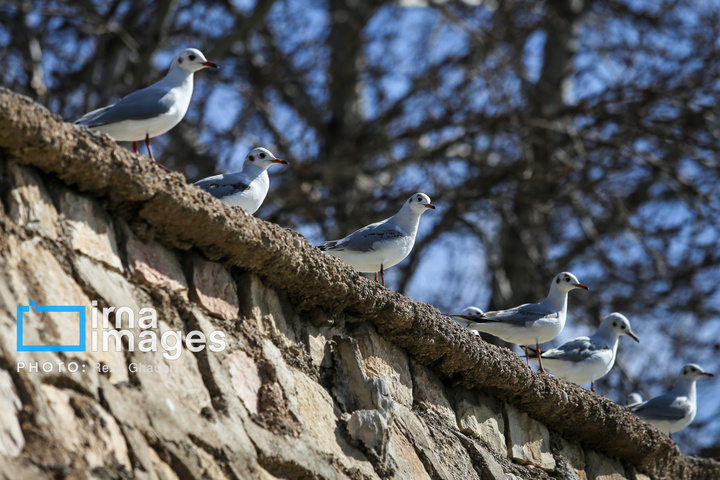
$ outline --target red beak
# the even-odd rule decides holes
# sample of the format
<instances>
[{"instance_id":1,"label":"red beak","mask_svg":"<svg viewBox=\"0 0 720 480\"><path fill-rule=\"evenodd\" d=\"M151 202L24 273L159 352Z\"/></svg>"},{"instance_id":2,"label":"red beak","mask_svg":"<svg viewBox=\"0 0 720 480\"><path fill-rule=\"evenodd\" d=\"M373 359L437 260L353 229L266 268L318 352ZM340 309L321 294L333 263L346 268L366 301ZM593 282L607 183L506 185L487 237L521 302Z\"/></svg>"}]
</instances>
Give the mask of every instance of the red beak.
<instances>
[{"instance_id":1,"label":"red beak","mask_svg":"<svg viewBox=\"0 0 720 480\"><path fill-rule=\"evenodd\" d=\"M219 69L219 66L216 64L212 62L208 61L204 62L201 65L208 68Z\"/></svg>"},{"instance_id":2,"label":"red beak","mask_svg":"<svg viewBox=\"0 0 720 480\"><path fill-rule=\"evenodd\" d=\"M436 209L436 207L432 204L425 204L425 207L429 209Z\"/></svg>"},{"instance_id":3,"label":"red beak","mask_svg":"<svg viewBox=\"0 0 720 480\"><path fill-rule=\"evenodd\" d=\"M286 160L282 159L280 159L276 158L272 163L279 164L285 164L285 165L289 164Z\"/></svg>"},{"instance_id":4,"label":"red beak","mask_svg":"<svg viewBox=\"0 0 720 480\"><path fill-rule=\"evenodd\" d=\"M586 285L578 283L577 284L573 284L575 287L586 290L590 290L589 289Z\"/></svg>"}]
</instances>

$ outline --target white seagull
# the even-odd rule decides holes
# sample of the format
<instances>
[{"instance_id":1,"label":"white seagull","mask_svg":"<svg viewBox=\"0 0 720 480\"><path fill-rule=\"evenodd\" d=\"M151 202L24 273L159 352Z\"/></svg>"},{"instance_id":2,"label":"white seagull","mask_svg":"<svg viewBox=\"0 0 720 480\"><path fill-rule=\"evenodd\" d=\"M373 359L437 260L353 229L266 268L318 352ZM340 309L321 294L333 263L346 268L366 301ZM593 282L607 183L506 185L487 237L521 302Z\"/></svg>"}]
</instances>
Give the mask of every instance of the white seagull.
<instances>
[{"instance_id":1,"label":"white seagull","mask_svg":"<svg viewBox=\"0 0 720 480\"><path fill-rule=\"evenodd\" d=\"M620 336L626 335L638 342L637 336L633 333L628 319L620 313L611 313L603 319L596 333L589 337L584 336L576 338L556 348L544 352L541 356L544 365L556 375L566 381L581 385L591 382L591 391L595 391L594 382L608 373L613 366L615 361ZM536 357L531 357L532 361L537 363ZM530 352L534 353L531 347Z\"/></svg>"},{"instance_id":2,"label":"white seagull","mask_svg":"<svg viewBox=\"0 0 720 480\"><path fill-rule=\"evenodd\" d=\"M633 407L643 402L644 401L643 397L640 393L636 392L631 392L626 399L626 407L629 408Z\"/></svg>"},{"instance_id":3,"label":"white seagull","mask_svg":"<svg viewBox=\"0 0 720 480\"><path fill-rule=\"evenodd\" d=\"M212 176L195 182L194 185L201 188L228 205L240 207L253 214L260 208L269 190L269 177L266 169L275 164L289 164L285 160L277 158L268 150L264 148L254 148L245 158L242 171Z\"/></svg>"},{"instance_id":4,"label":"white seagull","mask_svg":"<svg viewBox=\"0 0 720 480\"><path fill-rule=\"evenodd\" d=\"M542 302L535 304L525 304L508 310L492 311L479 315L449 315L454 319L463 324L468 328L491 334L505 341L525 346L526 357L529 365L529 353L526 345L535 343L538 356L542 355L538 344L553 340L564 328L566 318L568 291L578 288L588 290L588 287L580 283L572 273L562 272L553 279L548 296ZM539 359L540 372L544 373L542 359Z\"/></svg>"},{"instance_id":5,"label":"white seagull","mask_svg":"<svg viewBox=\"0 0 720 480\"><path fill-rule=\"evenodd\" d=\"M436 209L427 194L421 193L415 193L405 202L399 212L393 216L380 222L372 224L360 229L340 240L327 241L319 248L336 257L341 259L360 272L367 273L375 273L375 282L379 281L377 274L379 271L383 287L385 285L384 270L395 265L407 257L414 245L420 217L427 209Z\"/></svg>"},{"instance_id":6,"label":"white seagull","mask_svg":"<svg viewBox=\"0 0 720 480\"><path fill-rule=\"evenodd\" d=\"M461 313L461 315L482 315L483 311L479 307L471 306L467 306ZM455 322L456 322L466 327L466 322L462 322L452 317ZM471 330L472 334L479 335L479 332L476 330Z\"/></svg>"},{"instance_id":7,"label":"white seagull","mask_svg":"<svg viewBox=\"0 0 720 480\"><path fill-rule=\"evenodd\" d=\"M689 425L694 419L697 411L696 392L696 380L704 376L713 377L714 375L705 371L696 364L687 364L682 369L675 387L672 391L664 395L658 396L636 405L630 406L630 410L640 418L654 426L664 433L671 434L681 430Z\"/></svg>"},{"instance_id":8,"label":"white seagull","mask_svg":"<svg viewBox=\"0 0 720 480\"><path fill-rule=\"evenodd\" d=\"M166 76L158 82L150 86L132 93L113 104L87 113L74 123L108 134L118 141L126 141L133 142L133 151L138 154L137 142L145 140L150 158L155 160L150 147L150 139L165 133L177 125L183 118L188 110L193 90L193 73L205 68L219 68L216 64L207 60L201 51L189 47L174 58Z\"/></svg>"}]
</instances>

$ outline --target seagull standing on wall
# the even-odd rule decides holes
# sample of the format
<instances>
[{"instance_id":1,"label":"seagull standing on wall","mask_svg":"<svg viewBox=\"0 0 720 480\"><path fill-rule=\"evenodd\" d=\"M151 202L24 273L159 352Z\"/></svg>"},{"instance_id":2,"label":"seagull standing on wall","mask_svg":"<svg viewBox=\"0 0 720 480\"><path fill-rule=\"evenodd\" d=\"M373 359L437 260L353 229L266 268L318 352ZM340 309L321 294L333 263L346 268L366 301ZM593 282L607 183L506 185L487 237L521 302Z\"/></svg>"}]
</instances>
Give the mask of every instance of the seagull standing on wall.
<instances>
[{"instance_id":1,"label":"seagull standing on wall","mask_svg":"<svg viewBox=\"0 0 720 480\"><path fill-rule=\"evenodd\" d=\"M687 364L681 370L676 386L671 392L631 406L628 408L640 418L672 437L672 434L685 428L694 420L697 411L696 388L695 382L703 376L711 377L715 375L704 371L698 364Z\"/></svg>"},{"instance_id":2,"label":"seagull standing on wall","mask_svg":"<svg viewBox=\"0 0 720 480\"><path fill-rule=\"evenodd\" d=\"M133 151L138 154L137 142L145 140L150 158L155 161L150 145L150 139L163 134L176 126L183 118L188 110L193 90L193 76L195 72L205 68L220 68L215 64L207 60L200 50L189 48L182 52L173 59L167 74L162 80L150 86L132 93L113 104L90 112L73 122L110 135L118 141L133 141Z\"/></svg>"},{"instance_id":3,"label":"seagull standing on wall","mask_svg":"<svg viewBox=\"0 0 720 480\"><path fill-rule=\"evenodd\" d=\"M376 283L379 271L382 285L385 286L384 270L397 264L407 257L414 245L420 217L427 209L436 209L427 194L421 193L416 193L405 202L399 212L393 216L380 222L372 224L360 229L340 240L328 241L318 248L336 257L341 259L361 273L374 273Z\"/></svg>"},{"instance_id":4,"label":"seagull standing on wall","mask_svg":"<svg viewBox=\"0 0 720 480\"><path fill-rule=\"evenodd\" d=\"M603 319L596 333L589 337L579 337L551 350L542 353L541 358L547 368L560 378L566 381L581 385L591 382L591 391L595 392L594 382L608 373L614 365L620 336L626 335L638 342L637 336L632 332L629 321L625 316L619 313L612 313ZM531 357L531 361L537 362L536 357ZM535 353L531 347L530 352Z\"/></svg>"},{"instance_id":5,"label":"seagull standing on wall","mask_svg":"<svg viewBox=\"0 0 720 480\"><path fill-rule=\"evenodd\" d=\"M588 290L572 273L562 272L553 279L548 296L542 302L535 304L526 304L507 310L485 312L479 315L449 315L454 319L458 321L470 329L488 333L508 342L525 346L525 350L528 364L529 360L528 344L535 343L541 374L544 372L539 344L552 340L564 329L566 318L568 291L578 288Z\"/></svg>"},{"instance_id":6,"label":"seagull standing on wall","mask_svg":"<svg viewBox=\"0 0 720 480\"><path fill-rule=\"evenodd\" d=\"M197 181L194 185L201 188L228 205L240 207L253 214L260 208L269 190L269 178L267 170L270 166L277 164L289 164L285 160L276 158L270 151L264 148L254 148L245 158L241 172L231 173L213 176Z\"/></svg>"}]
</instances>

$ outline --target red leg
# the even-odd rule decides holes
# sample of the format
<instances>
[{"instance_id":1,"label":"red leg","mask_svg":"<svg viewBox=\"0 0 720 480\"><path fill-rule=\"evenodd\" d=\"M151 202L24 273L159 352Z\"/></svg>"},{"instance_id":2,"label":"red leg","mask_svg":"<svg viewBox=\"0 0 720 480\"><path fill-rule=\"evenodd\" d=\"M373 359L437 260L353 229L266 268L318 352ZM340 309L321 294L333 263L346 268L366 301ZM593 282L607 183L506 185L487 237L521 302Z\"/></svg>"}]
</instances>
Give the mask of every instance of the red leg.
<instances>
[{"instance_id":1,"label":"red leg","mask_svg":"<svg viewBox=\"0 0 720 480\"><path fill-rule=\"evenodd\" d=\"M133 142L133 150L135 154L139 153L139 151L138 147L137 142Z\"/></svg>"},{"instance_id":2,"label":"red leg","mask_svg":"<svg viewBox=\"0 0 720 480\"><path fill-rule=\"evenodd\" d=\"M591 391L594 392L595 392L594 381L591 381Z\"/></svg>"},{"instance_id":3,"label":"red leg","mask_svg":"<svg viewBox=\"0 0 720 480\"><path fill-rule=\"evenodd\" d=\"M384 267L381 263L380 276L381 274L381 280L382 286L385 286L384 268Z\"/></svg>"},{"instance_id":4,"label":"red leg","mask_svg":"<svg viewBox=\"0 0 720 480\"><path fill-rule=\"evenodd\" d=\"M539 345L536 341L537 355L539 365L540 373L545 373L544 369L543 368L541 357L541 351Z\"/></svg>"},{"instance_id":5,"label":"red leg","mask_svg":"<svg viewBox=\"0 0 720 480\"><path fill-rule=\"evenodd\" d=\"M377 284L378 282L378 274L376 271L375 274L374 279Z\"/></svg>"},{"instance_id":6,"label":"red leg","mask_svg":"<svg viewBox=\"0 0 720 480\"><path fill-rule=\"evenodd\" d=\"M154 156L152 152L150 142L150 138L148 133L146 133L146 136L145 141L148 152L149 157L154 161L155 161Z\"/></svg>"},{"instance_id":7,"label":"red leg","mask_svg":"<svg viewBox=\"0 0 720 480\"><path fill-rule=\"evenodd\" d=\"M527 345L525 345L524 348L525 348L526 358L526 362L529 367L529 351Z\"/></svg>"},{"instance_id":8,"label":"red leg","mask_svg":"<svg viewBox=\"0 0 720 480\"><path fill-rule=\"evenodd\" d=\"M171 171L166 167L155 160L151 149L150 140L149 134L146 133L146 137L145 141L148 152L151 159L156 165L160 167L167 172Z\"/></svg>"}]
</instances>

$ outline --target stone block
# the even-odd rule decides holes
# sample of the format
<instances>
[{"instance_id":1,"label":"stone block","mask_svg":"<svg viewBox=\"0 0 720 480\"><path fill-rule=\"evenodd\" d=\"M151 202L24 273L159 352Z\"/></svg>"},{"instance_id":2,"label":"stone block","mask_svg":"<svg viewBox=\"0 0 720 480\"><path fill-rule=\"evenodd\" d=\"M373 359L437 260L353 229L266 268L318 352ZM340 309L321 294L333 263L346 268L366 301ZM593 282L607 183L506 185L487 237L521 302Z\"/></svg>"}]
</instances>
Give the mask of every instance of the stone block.
<instances>
[{"instance_id":1,"label":"stone block","mask_svg":"<svg viewBox=\"0 0 720 480\"><path fill-rule=\"evenodd\" d=\"M190 298L199 304L212 315L228 320L237 319L239 306L237 287L230 274L225 267L218 263L209 261L198 255L194 255L192 265L192 279L190 293Z\"/></svg>"},{"instance_id":2,"label":"stone block","mask_svg":"<svg viewBox=\"0 0 720 480\"><path fill-rule=\"evenodd\" d=\"M310 443L322 454L333 459L341 471L356 471L361 478L377 478L371 463L362 452L348 443L343 434L332 398L326 390L303 373L295 370L296 389L298 401L298 413L303 426L303 432L309 436Z\"/></svg>"},{"instance_id":3,"label":"stone block","mask_svg":"<svg viewBox=\"0 0 720 480\"><path fill-rule=\"evenodd\" d=\"M550 449L550 436L547 427L510 405L506 405L508 442L508 454L510 458L521 464L530 464L547 471L555 470L555 461Z\"/></svg>"},{"instance_id":4,"label":"stone block","mask_svg":"<svg viewBox=\"0 0 720 480\"><path fill-rule=\"evenodd\" d=\"M4 370L0 370L0 456L10 457L13 458L19 456L25 444L25 439L18 418L18 414L22 408L22 404L16 393L14 385L9 373Z\"/></svg>"},{"instance_id":5,"label":"stone block","mask_svg":"<svg viewBox=\"0 0 720 480\"><path fill-rule=\"evenodd\" d=\"M133 279L146 286L166 288L172 291L180 292L187 298L188 285L179 261L175 254L158 243L153 241L143 242L137 239L127 228L125 234L127 238L125 249L129 271Z\"/></svg>"},{"instance_id":6,"label":"stone block","mask_svg":"<svg viewBox=\"0 0 720 480\"><path fill-rule=\"evenodd\" d=\"M412 360L411 365L411 372L413 376L413 388L412 392L416 403L421 403L426 407L450 423L456 423L456 418L452 406L445 393L445 387L435 374L425 367Z\"/></svg>"},{"instance_id":7,"label":"stone block","mask_svg":"<svg viewBox=\"0 0 720 480\"><path fill-rule=\"evenodd\" d=\"M58 220L59 216L50 195L40 177L34 169L20 165L14 162L7 163L8 173L12 186L5 200L8 205L8 213L11 219L25 229L36 232L45 237L56 241L59 237Z\"/></svg>"},{"instance_id":8,"label":"stone block","mask_svg":"<svg viewBox=\"0 0 720 480\"><path fill-rule=\"evenodd\" d=\"M336 332L327 328L318 328L311 325L307 327L306 345L312 365L317 367L328 368L332 367L333 362L332 358L331 345L329 340Z\"/></svg>"},{"instance_id":9,"label":"stone block","mask_svg":"<svg viewBox=\"0 0 720 480\"><path fill-rule=\"evenodd\" d=\"M459 389L454 392L455 413L458 426L463 433L483 441L492 451L501 456L508 456L505 434L505 423L501 404L495 399L477 391L471 391L464 389Z\"/></svg>"},{"instance_id":10,"label":"stone block","mask_svg":"<svg viewBox=\"0 0 720 480\"><path fill-rule=\"evenodd\" d=\"M391 399L407 407L411 407L413 403L413 385L407 353L381 337L374 328L366 323L362 323L353 333L356 339L363 361L364 374L369 377L382 377L389 387Z\"/></svg>"},{"instance_id":11,"label":"stone block","mask_svg":"<svg viewBox=\"0 0 720 480\"><path fill-rule=\"evenodd\" d=\"M568 463L579 480L588 480L586 471L585 456L584 450L577 444L568 442L564 439L560 438L560 446L559 453Z\"/></svg>"},{"instance_id":12,"label":"stone block","mask_svg":"<svg viewBox=\"0 0 720 480\"><path fill-rule=\"evenodd\" d=\"M234 391L241 400L247 410L254 414L258 414L259 410L259 398L258 396L262 382L257 365L243 350L236 350L230 354L224 359L231 379L231 383Z\"/></svg>"},{"instance_id":13,"label":"stone block","mask_svg":"<svg viewBox=\"0 0 720 480\"><path fill-rule=\"evenodd\" d=\"M395 409L395 420L394 425L397 429L412 445L417 455L422 459L426 471L434 478L451 480L459 478L470 480L479 479L467 450L462 445L457 437L457 431L437 419L434 414L427 412L421 417L413 411L399 404ZM395 458L398 463L403 460ZM391 434L391 445L394 438Z\"/></svg>"},{"instance_id":14,"label":"stone block","mask_svg":"<svg viewBox=\"0 0 720 480\"><path fill-rule=\"evenodd\" d=\"M621 463L591 450L585 450L586 471L588 480L626 480L627 478L625 471Z\"/></svg>"},{"instance_id":15,"label":"stone block","mask_svg":"<svg viewBox=\"0 0 720 480\"><path fill-rule=\"evenodd\" d=\"M40 399L47 408L41 411L47 425L53 425L48 435L55 435L57 443L63 445L68 452L76 452L82 456L89 470L101 467L109 467L116 468L121 464L128 472L132 469L123 435L113 416L105 410L97 403L87 397L81 396L66 389L59 389L49 385L40 385Z\"/></svg>"},{"instance_id":16,"label":"stone block","mask_svg":"<svg viewBox=\"0 0 720 480\"><path fill-rule=\"evenodd\" d=\"M293 327L293 322L286 319L295 319L297 316L288 302L280 297L275 291L266 287L256 274L245 273L240 276L238 283L240 290L241 303L246 314L257 323L259 330L271 337L279 344L288 348L296 346L300 341Z\"/></svg>"},{"instance_id":17,"label":"stone block","mask_svg":"<svg viewBox=\"0 0 720 480\"><path fill-rule=\"evenodd\" d=\"M66 189L60 196L60 208L63 230L69 242L71 248L107 265L119 271L123 271L123 266L120 258L113 225L109 217L94 200L76 194Z\"/></svg>"}]
</instances>

